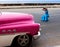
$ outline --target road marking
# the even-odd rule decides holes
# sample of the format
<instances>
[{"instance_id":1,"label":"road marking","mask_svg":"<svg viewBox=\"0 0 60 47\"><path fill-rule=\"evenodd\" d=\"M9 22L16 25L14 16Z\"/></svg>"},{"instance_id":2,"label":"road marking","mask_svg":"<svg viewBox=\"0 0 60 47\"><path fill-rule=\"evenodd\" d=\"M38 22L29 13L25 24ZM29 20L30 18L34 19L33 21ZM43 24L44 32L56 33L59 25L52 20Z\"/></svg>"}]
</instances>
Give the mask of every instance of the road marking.
<instances>
[{"instance_id":1,"label":"road marking","mask_svg":"<svg viewBox=\"0 0 60 47\"><path fill-rule=\"evenodd\" d=\"M57 46L52 46L55 47L60 47L60 45L55 45Z\"/></svg>"}]
</instances>

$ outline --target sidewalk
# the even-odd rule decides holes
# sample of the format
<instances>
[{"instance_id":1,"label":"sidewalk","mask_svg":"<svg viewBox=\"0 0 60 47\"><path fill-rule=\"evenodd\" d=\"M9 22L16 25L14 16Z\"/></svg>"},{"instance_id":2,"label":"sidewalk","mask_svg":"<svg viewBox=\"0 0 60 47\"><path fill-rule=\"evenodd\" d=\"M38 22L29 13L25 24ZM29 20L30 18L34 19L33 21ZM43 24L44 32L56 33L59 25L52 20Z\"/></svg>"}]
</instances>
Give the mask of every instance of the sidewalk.
<instances>
[{"instance_id":1,"label":"sidewalk","mask_svg":"<svg viewBox=\"0 0 60 47\"><path fill-rule=\"evenodd\" d=\"M39 6L0 6L0 9L14 9L19 8L17 9L24 8L41 8L45 7L50 8L60 8L60 5L39 5L41 6L37 5Z\"/></svg>"}]
</instances>

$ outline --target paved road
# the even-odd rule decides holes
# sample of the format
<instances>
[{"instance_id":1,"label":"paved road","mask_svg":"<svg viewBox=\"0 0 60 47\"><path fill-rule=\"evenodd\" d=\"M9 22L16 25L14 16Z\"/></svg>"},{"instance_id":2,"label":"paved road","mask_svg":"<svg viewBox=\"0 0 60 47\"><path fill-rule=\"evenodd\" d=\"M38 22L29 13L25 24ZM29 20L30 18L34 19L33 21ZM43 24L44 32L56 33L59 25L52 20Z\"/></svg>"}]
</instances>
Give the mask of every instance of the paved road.
<instances>
[{"instance_id":1,"label":"paved road","mask_svg":"<svg viewBox=\"0 0 60 47\"><path fill-rule=\"evenodd\" d=\"M40 18L43 13L42 9L40 8L32 8L34 9L30 8L32 9L0 9L0 11L14 12L19 12L28 13L34 15L35 21L36 22L40 23L41 25L41 27L42 29L40 38L34 41L32 45L34 47L60 47L60 8L48 8L50 16L49 21L50 22L42 22L41 23Z\"/></svg>"}]
</instances>

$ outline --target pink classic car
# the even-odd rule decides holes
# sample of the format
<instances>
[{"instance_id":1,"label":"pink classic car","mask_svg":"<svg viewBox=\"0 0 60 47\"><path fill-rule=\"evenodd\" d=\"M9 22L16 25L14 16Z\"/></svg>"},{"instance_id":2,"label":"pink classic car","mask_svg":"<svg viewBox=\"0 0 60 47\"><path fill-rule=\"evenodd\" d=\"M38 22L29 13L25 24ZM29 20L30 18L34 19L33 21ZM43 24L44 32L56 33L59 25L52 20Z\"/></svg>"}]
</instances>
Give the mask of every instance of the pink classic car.
<instances>
[{"instance_id":1,"label":"pink classic car","mask_svg":"<svg viewBox=\"0 0 60 47\"><path fill-rule=\"evenodd\" d=\"M30 14L19 13L7 12L2 12L0 15L0 47L2 46L6 46L11 45L11 46L15 46L19 47L17 46L21 47L25 47L30 45L32 41L32 38L36 38L35 39L40 36L40 29L39 31L40 27L40 24L39 23L35 23L34 20L33 16Z\"/></svg>"}]
</instances>

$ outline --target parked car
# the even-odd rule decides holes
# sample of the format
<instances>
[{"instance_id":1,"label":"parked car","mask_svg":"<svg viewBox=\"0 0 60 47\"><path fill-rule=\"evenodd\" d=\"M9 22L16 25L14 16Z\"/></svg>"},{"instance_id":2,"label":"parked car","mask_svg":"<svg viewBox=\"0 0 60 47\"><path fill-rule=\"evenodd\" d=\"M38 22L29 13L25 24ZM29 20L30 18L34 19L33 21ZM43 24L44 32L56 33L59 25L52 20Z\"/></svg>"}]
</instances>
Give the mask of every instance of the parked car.
<instances>
[{"instance_id":1,"label":"parked car","mask_svg":"<svg viewBox=\"0 0 60 47\"><path fill-rule=\"evenodd\" d=\"M33 16L30 14L19 13L7 12L2 12L0 15L0 47L3 46L9 46L7 45L15 46L19 47L17 46L24 47L28 46L32 43L32 39L40 36L40 29L39 31L40 27L40 24L39 23L35 23L34 20Z\"/></svg>"}]
</instances>

